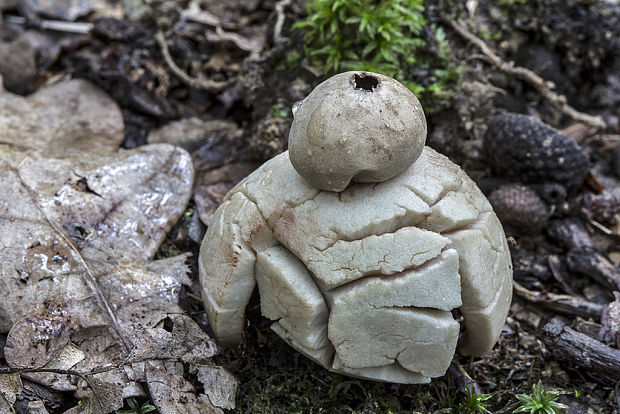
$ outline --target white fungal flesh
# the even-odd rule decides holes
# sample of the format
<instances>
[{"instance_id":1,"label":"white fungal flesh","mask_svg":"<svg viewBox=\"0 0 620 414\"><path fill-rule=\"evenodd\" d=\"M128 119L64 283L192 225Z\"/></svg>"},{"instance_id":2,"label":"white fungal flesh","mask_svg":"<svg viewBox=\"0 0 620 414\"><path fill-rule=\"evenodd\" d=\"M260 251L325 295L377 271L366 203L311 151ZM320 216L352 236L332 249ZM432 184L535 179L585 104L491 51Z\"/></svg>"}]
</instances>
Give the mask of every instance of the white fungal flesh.
<instances>
[{"instance_id":1,"label":"white fungal flesh","mask_svg":"<svg viewBox=\"0 0 620 414\"><path fill-rule=\"evenodd\" d=\"M285 153L274 158L234 188L216 214L201 248L200 267L203 295L209 317L218 339L227 344L238 342L243 326L244 310L257 280L263 315L274 321L271 328L293 347L323 366L346 375L402 383L424 383L445 373L457 346L459 327L450 310L458 309L464 318L465 331L458 343L461 354L481 356L490 350L499 336L510 305L512 282L509 253L501 225L480 190L455 164L429 148L425 148L418 160L405 172L386 182L351 186L339 193L316 190L297 174Z\"/></svg>"},{"instance_id":2,"label":"white fungal flesh","mask_svg":"<svg viewBox=\"0 0 620 414\"><path fill-rule=\"evenodd\" d=\"M243 328L245 308L249 301L255 286L254 266L256 259L255 252L277 244L277 240L273 236L257 207L241 193L236 193L218 209L209 228L209 242L201 244L199 270L202 295L210 322L220 342L224 344L233 344L239 342Z\"/></svg>"},{"instance_id":3,"label":"white fungal flesh","mask_svg":"<svg viewBox=\"0 0 620 414\"><path fill-rule=\"evenodd\" d=\"M282 246L275 246L258 253L256 267L256 276L261 298L261 310L263 315L272 320L276 320L282 329L290 333L302 346L312 349L319 349L328 345L327 334L327 324L329 312L321 294L304 265L298 259Z\"/></svg>"},{"instance_id":4,"label":"white fungal flesh","mask_svg":"<svg viewBox=\"0 0 620 414\"><path fill-rule=\"evenodd\" d=\"M450 239L443 237L436 233L414 227L405 227L392 233L368 236L359 240L351 241L339 240L332 246L322 251L311 251L306 254L299 254L302 259L307 262L308 268L325 286L331 289L369 274L391 275L420 265L435 257L450 243Z\"/></svg>"}]
</instances>

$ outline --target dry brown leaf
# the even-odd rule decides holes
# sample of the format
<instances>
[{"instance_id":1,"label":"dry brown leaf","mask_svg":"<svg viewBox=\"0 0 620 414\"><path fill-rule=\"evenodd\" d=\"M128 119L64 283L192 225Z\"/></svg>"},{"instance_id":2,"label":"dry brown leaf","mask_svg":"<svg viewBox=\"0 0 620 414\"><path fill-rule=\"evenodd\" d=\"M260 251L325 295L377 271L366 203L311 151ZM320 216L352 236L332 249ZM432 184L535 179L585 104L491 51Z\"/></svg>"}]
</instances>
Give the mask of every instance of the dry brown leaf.
<instances>
[{"instance_id":1,"label":"dry brown leaf","mask_svg":"<svg viewBox=\"0 0 620 414\"><path fill-rule=\"evenodd\" d=\"M196 391L192 384L184 379L182 373L172 367L168 367L160 363L154 363L148 362L146 368L146 376L153 403L157 408L161 414L191 414L195 413L208 414L223 414L223 411L213 405L205 394L196 395Z\"/></svg>"},{"instance_id":2,"label":"dry brown leaf","mask_svg":"<svg viewBox=\"0 0 620 414\"><path fill-rule=\"evenodd\" d=\"M30 93L40 84L42 80L37 70L37 49L24 34L11 41L4 41L0 43L0 74L2 77L0 85L11 91L18 93Z\"/></svg>"},{"instance_id":3,"label":"dry brown leaf","mask_svg":"<svg viewBox=\"0 0 620 414\"><path fill-rule=\"evenodd\" d=\"M223 135L229 136L233 139L239 137L242 133L235 123L227 120L203 120L196 117L193 117L171 122L153 131L148 135L147 140L148 144L159 143L166 143L179 146L190 152L194 151Z\"/></svg>"},{"instance_id":4,"label":"dry brown leaf","mask_svg":"<svg viewBox=\"0 0 620 414\"><path fill-rule=\"evenodd\" d=\"M27 408L27 413L30 414L49 414L49 413L46 408L43 401L37 400L36 401L32 401L28 403Z\"/></svg>"},{"instance_id":5,"label":"dry brown leaf","mask_svg":"<svg viewBox=\"0 0 620 414\"><path fill-rule=\"evenodd\" d=\"M209 225L212 218L223 199L229 190L258 167L258 164L245 162L235 162L213 169L199 172L196 178L196 182L194 198L200 218L205 224Z\"/></svg>"},{"instance_id":6,"label":"dry brown leaf","mask_svg":"<svg viewBox=\"0 0 620 414\"><path fill-rule=\"evenodd\" d=\"M150 133L147 139L148 143L168 143L180 146L192 152L192 157L196 170L196 176L194 190L194 198L201 221L208 225L217 208L228 191L235 185L258 167L259 163L238 161L239 153L236 146L241 137L242 132L235 123L229 121L215 120L204 121L198 118L188 118L168 124Z\"/></svg>"},{"instance_id":7,"label":"dry brown leaf","mask_svg":"<svg viewBox=\"0 0 620 414\"><path fill-rule=\"evenodd\" d=\"M82 398L82 403L65 412L72 414L95 414L108 413L120 409L123 405L123 400L122 385L99 380L94 375L85 376L84 380L88 385L88 395Z\"/></svg>"},{"instance_id":8,"label":"dry brown leaf","mask_svg":"<svg viewBox=\"0 0 620 414\"><path fill-rule=\"evenodd\" d=\"M216 351L215 345L177 304L181 286L189 284L186 255L155 261L151 261L168 231L185 210L193 185L193 169L189 154L180 148L166 144L153 144L130 150L119 149L123 136L123 121L118 107L101 91L84 81L72 81L56 85L26 98L6 93L0 95L0 191L3 195L0 203L0 332L8 332L4 356L12 368L70 369L81 372L104 369L82 389L75 376L53 373L22 374L57 390L75 390L85 400L78 412L104 412L120 405L123 397L145 395L136 381L145 381L144 369L131 372L132 379L122 365L139 355L143 358L176 358L189 361L207 361ZM172 321L172 332L166 332L166 321Z\"/></svg>"},{"instance_id":9,"label":"dry brown leaf","mask_svg":"<svg viewBox=\"0 0 620 414\"><path fill-rule=\"evenodd\" d=\"M10 414L15 412L11 404L1 395L0 396L0 413L3 413Z\"/></svg>"},{"instance_id":10,"label":"dry brown leaf","mask_svg":"<svg viewBox=\"0 0 620 414\"><path fill-rule=\"evenodd\" d=\"M77 364L87 357L75 344L69 343L55 351L51 356L43 368L48 369L68 370L72 368ZM67 375L51 373L30 373L26 376L31 380L44 384L55 384L54 388L58 390L72 391L75 387L75 380Z\"/></svg>"},{"instance_id":11,"label":"dry brown leaf","mask_svg":"<svg viewBox=\"0 0 620 414\"><path fill-rule=\"evenodd\" d=\"M2 401L6 402L11 409L16 400L18 395L21 394L23 388L20 376L17 374L2 374L0 377L0 409L3 408ZM2 410L0 410L0 412L5 412Z\"/></svg>"},{"instance_id":12,"label":"dry brown leaf","mask_svg":"<svg viewBox=\"0 0 620 414\"><path fill-rule=\"evenodd\" d=\"M174 315L170 314L165 320L161 321L155 329L143 329L138 332L133 353L128 361L141 361L153 359L180 361L196 364L205 364L209 358L215 355L217 351L217 344L197 326L192 319L185 315L180 314Z\"/></svg>"},{"instance_id":13,"label":"dry brown leaf","mask_svg":"<svg viewBox=\"0 0 620 414\"><path fill-rule=\"evenodd\" d=\"M196 367L198 380L204 385L205 393L208 397L210 401L214 406L225 409L235 409L235 398L237 391L238 383L234 377L223 368L215 366L202 366Z\"/></svg>"}]
</instances>

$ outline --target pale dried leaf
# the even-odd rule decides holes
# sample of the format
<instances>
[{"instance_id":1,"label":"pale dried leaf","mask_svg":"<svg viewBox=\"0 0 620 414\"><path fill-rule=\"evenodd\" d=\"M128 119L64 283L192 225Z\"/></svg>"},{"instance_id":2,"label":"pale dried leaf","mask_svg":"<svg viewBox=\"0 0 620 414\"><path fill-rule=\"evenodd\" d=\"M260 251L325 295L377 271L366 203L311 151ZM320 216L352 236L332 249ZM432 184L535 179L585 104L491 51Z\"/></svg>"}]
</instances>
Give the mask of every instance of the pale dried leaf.
<instances>
[{"instance_id":1,"label":"pale dried leaf","mask_svg":"<svg viewBox=\"0 0 620 414\"><path fill-rule=\"evenodd\" d=\"M123 398L146 395L139 384L150 376L144 360L153 359L206 364L217 351L216 345L178 305L180 288L190 283L185 255L156 261L152 259L165 235L183 212L191 193L193 174L191 159L185 151L167 144L153 144L130 150L118 149L122 139L122 118L116 105L99 90L80 80L55 85L28 98L0 93L0 129L7 131L0 146L0 217L0 332L8 332L4 356L11 367L41 367L86 372L104 367L107 371L85 381L76 376L47 373L30 373L25 376L60 391L73 391L83 402L69 413L101 413L121 408ZM182 396L189 412L222 412L213 407L206 395L196 396L194 388L183 380L183 364L166 362L158 365L151 379L167 374L172 381L166 385L166 395ZM174 412L179 406L160 403L160 412ZM164 385L154 383L151 392Z\"/></svg>"},{"instance_id":2,"label":"pale dried leaf","mask_svg":"<svg viewBox=\"0 0 620 414\"><path fill-rule=\"evenodd\" d=\"M123 400L122 385L111 383L107 381L102 381L92 376L86 376L86 381L88 384L89 395L81 399L82 403L65 412L72 414L100 414L109 413L119 409L123 406Z\"/></svg>"},{"instance_id":3,"label":"pale dried leaf","mask_svg":"<svg viewBox=\"0 0 620 414\"><path fill-rule=\"evenodd\" d=\"M77 353L64 362L68 344L78 348L85 358L73 368L79 370L122 363L135 338L135 328L152 328L169 314L183 313L177 304L180 287L188 282L185 256L152 262L152 258L166 234L183 212L191 194L193 171L190 156L178 147L162 144L145 146L134 150L119 149L123 135L122 115L113 101L98 89L83 81L71 81L56 85L26 98L6 93L0 95L0 130L4 131L0 149L0 254L0 332L9 332L4 352L7 362L14 367L67 367L77 360ZM106 382L127 384L125 392L141 395L136 383L131 383L121 369L100 375ZM57 390L76 390L76 378L46 373L48 385Z\"/></svg>"},{"instance_id":4,"label":"pale dried leaf","mask_svg":"<svg viewBox=\"0 0 620 414\"><path fill-rule=\"evenodd\" d=\"M14 410L11 404L1 395L0 396L0 413L7 414L14 413Z\"/></svg>"},{"instance_id":5,"label":"pale dried leaf","mask_svg":"<svg viewBox=\"0 0 620 414\"><path fill-rule=\"evenodd\" d=\"M69 343L55 351L43 368L50 369L55 369L68 370L72 368L77 364L87 357L75 344ZM24 375L29 379L44 384L56 384L55 389L58 390L61 388L68 391L73 389L75 385L75 380L67 375L52 373L29 373Z\"/></svg>"},{"instance_id":6,"label":"pale dried leaf","mask_svg":"<svg viewBox=\"0 0 620 414\"><path fill-rule=\"evenodd\" d=\"M155 405L161 414L190 414L194 413L209 414L223 414L222 410L213 406L207 396L203 394L197 395L194 387L179 374L173 372L168 372L165 367L160 364L147 363L146 372L146 377L153 404Z\"/></svg>"},{"instance_id":7,"label":"pale dried leaf","mask_svg":"<svg viewBox=\"0 0 620 414\"><path fill-rule=\"evenodd\" d=\"M0 413L5 413L7 414L14 413L13 407L11 405L8 401L4 399L4 397L0 395Z\"/></svg>"},{"instance_id":8,"label":"pale dried leaf","mask_svg":"<svg viewBox=\"0 0 620 414\"><path fill-rule=\"evenodd\" d=\"M4 399L8 404L14 404L18 395L22 393L22 383L19 374L0 374L0 400ZM2 406L0 402L0 409Z\"/></svg>"},{"instance_id":9,"label":"pale dried leaf","mask_svg":"<svg viewBox=\"0 0 620 414\"><path fill-rule=\"evenodd\" d=\"M225 409L235 409L235 398L237 391L238 383L234 376L224 369L216 366L202 366L196 367L198 380L204 385L205 393L214 406Z\"/></svg>"},{"instance_id":10,"label":"pale dried leaf","mask_svg":"<svg viewBox=\"0 0 620 414\"><path fill-rule=\"evenodd\" d=\"M51 157L60 156L69 151L77 156L88 154L90 150L99 151L94 147L105 146L112 150L121 146L123 135L123 124L121 112L113 101L103 92L89 83L78 80L60 84L53 87L44 89L26 98L8 93L0 94L0 129L3 133L1 154L12 148L27 150L40 149ZM10 165L16 166L27 154L23 154Z\"/></svg>"},{"instance_id":11,"label":"pale dried leaf","mask_svg":"<svg viewBox=\"0 0 620 414\"><path fill-rule=\"evenodd\" d=\"M155 328L141 330L137 336L134 349L130 361L153 359L176 360L190 363L203 364L217 353L217 344L199 328L191 318L181 314L173 315L171 314Z\"/></svg>"},{"instance_id":12,"label":"pale dried leaf","mask_svg":"<svg viewBox=\"0 0 620 414\"><path fill-rule=\"evenodd\" d=\"M194 196L201 221L208 225L217 208L228 191L241 180L259 167L259 163L236 161L239 156L236 144L241 137L243 132L236 124L229 121L217 120L202 120L198 118L188 118L168 124L150 133L147 139L148 143L168 143L180 146L191 152L196 170L196 176L194 190Z\"/></svg>"},{"instance_id":13,"label":"pale dried leaf","mask_svg":"<svg viewBox=\"0 0 620 414\"><path fill-rule=\"evenodd\" d=\"M71 368L81 361L85 359L85 354L77 347L70 343L58 350L52 357L45 366L45 368L58 369L63 369L67 370Z\"/></svg>"},{"instance_id":14,"label":"pale dried leaf","mask_svg":"<svg viewBox=\"0 0 620 414\"><path fill-rule=\"evenodd\" d=\"M35 400L37 401L32 401L28 403L27 408L27 413L30 414L49 414L49 413L45 407L44 402L40 400Z\"/></svg>"}]
</instances>

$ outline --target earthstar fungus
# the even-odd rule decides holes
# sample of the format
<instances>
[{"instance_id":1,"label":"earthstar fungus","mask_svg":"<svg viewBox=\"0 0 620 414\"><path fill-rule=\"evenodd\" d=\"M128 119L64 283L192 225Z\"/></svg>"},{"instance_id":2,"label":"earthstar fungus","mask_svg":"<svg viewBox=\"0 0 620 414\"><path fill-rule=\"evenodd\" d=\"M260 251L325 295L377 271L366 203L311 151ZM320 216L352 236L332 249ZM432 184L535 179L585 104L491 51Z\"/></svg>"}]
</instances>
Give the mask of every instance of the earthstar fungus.
<instances>
[{"instance_id":1,"label":"earthstar fungus","mask_svg":"<svg viewBox=\"0 0 620 414\"><path fill-rule=\"evenodd\" d=\"M380 182L385 181L405 171L420 155L424 146L427 130L426 120L420 103L413 93L402 84L387 76L360 72L346 72L334 76L317 86L304 100L295 113L289 136L289 157L296 170L313 186L326 191L343 191L350 182Z\"/></svg>"},{"instance_id":2,"label":"earthstar fungus","mask_svg":"<svg viewBox=\"0 0 620 414\"><path fill-rule=\"evenodd\" d=\"M332 77L317 87L298 107L289 139L290 151L272 158L231 190L215 214L201 247L199 263L203 299L212 328L222 345L235 345L240 341L245 319L244 313L256 284L259 290L262 314L274 322L270 327L294 348L330 370L357 377L401 383L425 383L445 373L458 346L461 354L479 356L490 351L500 334L511 302L512 276L510 256L503 230L488 201L470 178L456 165L425 145L426 123L419 101L403 86L386 76L365 72L348 72ZM458 311L463 317L464 333L452 313Z\"/></svg>"}]
</instances>

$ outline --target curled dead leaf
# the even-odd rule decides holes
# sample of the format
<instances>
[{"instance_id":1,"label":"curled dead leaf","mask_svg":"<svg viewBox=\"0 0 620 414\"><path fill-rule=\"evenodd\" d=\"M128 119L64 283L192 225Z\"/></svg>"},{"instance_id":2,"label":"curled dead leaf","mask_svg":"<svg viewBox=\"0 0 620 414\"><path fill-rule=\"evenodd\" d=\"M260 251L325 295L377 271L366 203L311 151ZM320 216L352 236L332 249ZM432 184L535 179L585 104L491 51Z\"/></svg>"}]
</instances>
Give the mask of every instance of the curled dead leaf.
<instances>
[{"instance_id":1,"label":"curled dead leaf","mask_svg":"<svg viewBox=\"0 0 620 414\"><path fill-rule=\"evenodd\" d=\"M83 401L72 413L107 412L120 408L123 397L145 396L139 382L145 381L146 373L138 359L160 358L204 363L217 351L216 345L177 305L183 285L189 285L187 255L152 261L167 232L184 212L192 190L194 172L191 158L185 150L166 144L153 144L130 150L119 149L124 135L122 117L117 105L104 93L86 82L78 80L58 84L25 98L7 93L0 94L0 130L3 136L0 149L0 264L0 333L8 332L4 356L10 367L55 371L23 373L23 377L38 381L55 390L74 391ZM166 320L172 322L172 332L166 331Z\"/></svg>"},{"instance_id":2,"label":"curled dead leaf","mask_svg":"<svg viewBox=\"0 0 620 414\"><path fill-rule=\"evenodd\" d=\"M202 366L198 367L194 367L197 371L197 379L204 385L205 393L208 397L210 401L214 406L225 409L235 409L235 398L237 391L238 383L234 377L227 371L221 367L213 366Z\"/></svg>"},{"instance_id":3,"label":"curled dead leaf","mask_svg":"<svg viewBox=\"0 0 620 414\"><path fill-rule=\"evenodd\" d=\"M182 414L184 413L223 414L222 410L214 406L205 394L196 395L196 391L193 385L184 379L182 372L179 372L172 367L165 366L165 364L149 362L146 367L146 376L153 403L157 408L161 414Z\"/></svg>"},{"instance_id":4,"label":"curled dead leaf","mask_svg":"<svg viewBox=\"0 0 620 414\"><path fill-rule=\"evenodd\" d=\"M10 408L14 403L15 403L18 395L21 394L23 386L19 374L0 374L0 408L3 408L1 400L4 400Z\"/></svg>"}]
</instances>

